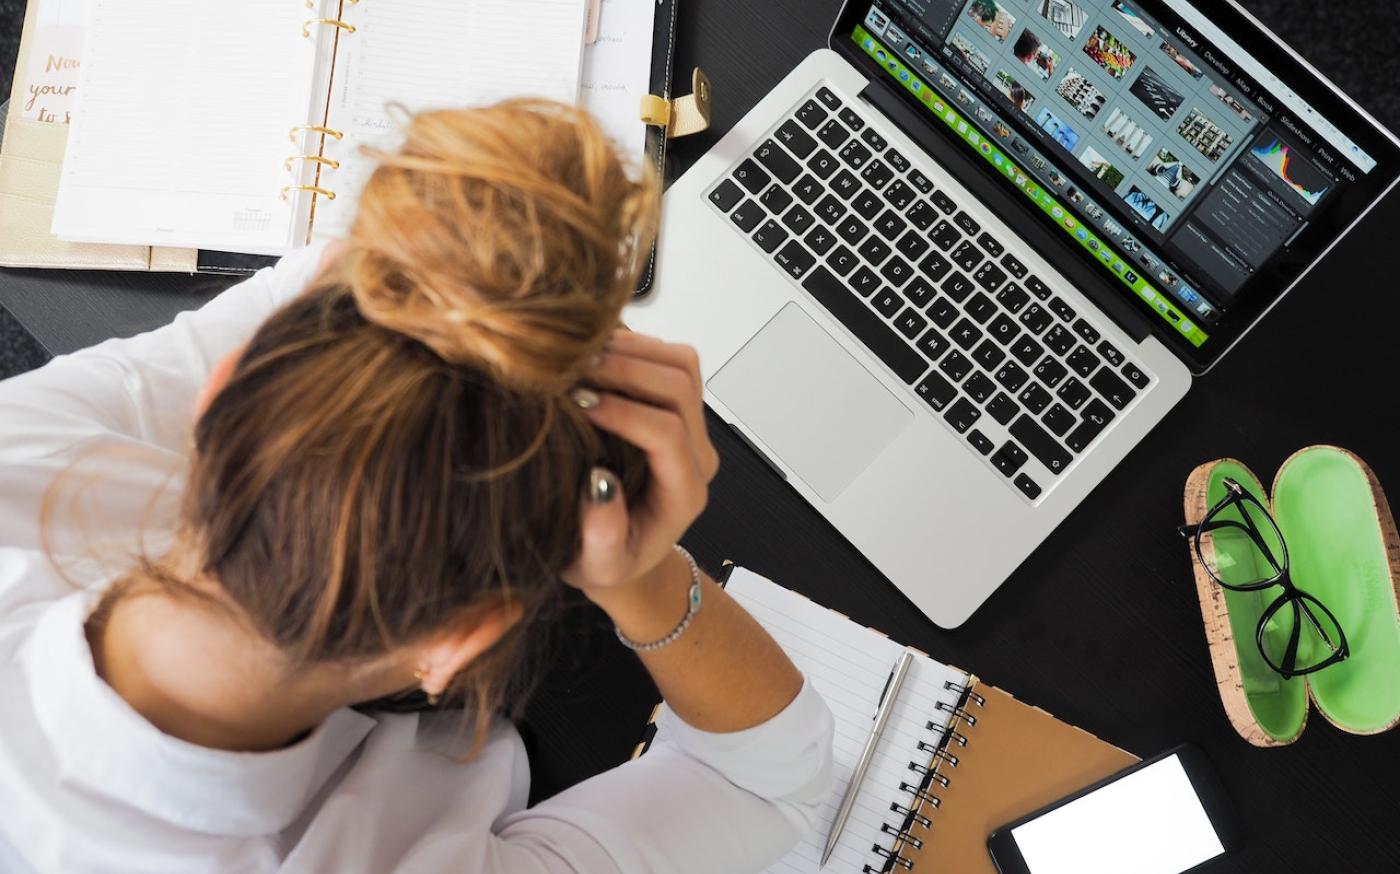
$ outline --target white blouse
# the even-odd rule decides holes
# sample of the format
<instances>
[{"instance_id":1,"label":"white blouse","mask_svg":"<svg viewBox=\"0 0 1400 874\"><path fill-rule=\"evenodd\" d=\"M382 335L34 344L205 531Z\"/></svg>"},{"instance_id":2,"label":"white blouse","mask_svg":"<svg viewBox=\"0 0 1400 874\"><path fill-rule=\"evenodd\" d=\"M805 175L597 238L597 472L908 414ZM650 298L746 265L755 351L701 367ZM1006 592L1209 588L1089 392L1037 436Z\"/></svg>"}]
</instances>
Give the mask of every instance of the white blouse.
<instances>
[{"instance_id":1,"label":"white blouse","mask_svg":"<svg viewBox=\"0 0 1400 874\"><path fill-rule=\"evenodd\" d=\"M501 720L476 760L457 762L469 741L452 715L365 715L342 709L296 745L270 753L236 753L202 748L161 733L97 677L82 627L104 582L129 565L136 543L155 552L168 534L191 430L193 402L214 363L250 336L267 315L306 286L319 264L321 246L294 254L154 333L100 344L0 384L0 872L327 872L444 871L537 874L565 872L684 872L724 874L761 870L782 855L811 827L831 787L832 716L809 684L781 714L748 731L720 735L694 729L663 708L672 741L527 810L528 762L515 728ZM39 518L48 485L66 471L52 504L52 564L41 543Z\"/></svg>"}]
</instances>

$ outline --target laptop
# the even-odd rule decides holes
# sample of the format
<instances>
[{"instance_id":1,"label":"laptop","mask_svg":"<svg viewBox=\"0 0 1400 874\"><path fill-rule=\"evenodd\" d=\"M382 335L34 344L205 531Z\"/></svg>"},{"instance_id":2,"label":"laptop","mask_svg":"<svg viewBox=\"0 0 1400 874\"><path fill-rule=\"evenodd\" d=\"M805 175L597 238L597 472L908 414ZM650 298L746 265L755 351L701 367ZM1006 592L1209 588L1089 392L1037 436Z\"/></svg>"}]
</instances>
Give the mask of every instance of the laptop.
<instances>
[{"instance_id":1,"label":"laptop","mask_svg":"<svg viewBox=\"0 0 1400 874\"><path fill-rule=\"evenodd\" d=\"M1400 142L1234 2L1206 0L847 0L825 48L807 57L666 193L656 287L625 314L630 327L698 347L710 406L938 626L963 623L1093 488L1397 181Z\"/></svg>"}]
</instances>

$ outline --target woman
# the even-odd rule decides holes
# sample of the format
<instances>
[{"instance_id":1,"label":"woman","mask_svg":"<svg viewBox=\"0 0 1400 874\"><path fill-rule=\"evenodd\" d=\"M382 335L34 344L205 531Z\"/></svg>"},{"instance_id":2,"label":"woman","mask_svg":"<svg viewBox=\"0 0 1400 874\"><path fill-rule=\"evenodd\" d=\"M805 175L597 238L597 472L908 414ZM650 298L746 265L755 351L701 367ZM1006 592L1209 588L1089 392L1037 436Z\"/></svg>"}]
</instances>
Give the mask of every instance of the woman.
<instances>
[{"instance_id":1,"label":"woman","mask_svg":"<svg viewBox=\"0 0 1400 874\"><path fill-rule=\"evenodd\" d=\"M426 113L410 123L402 150L381 159L345 243L303 250L154 333L95 346L0 386L0 871L192 871L737 872L764 868L810 827L830 785L831 717L772 639L673 546L701 509L718 461L704 431L700 378L693 351L614 330L654 223L653 185L631 181L601 133L585 116L552 104L515 103L484 110ZM520 702L524 644L537 638L566 580L604 610L666 696L673 742L527 810L528 766L517 733L496 713ZM366 703L417 691L466 706L421 714L387 714ZM128 558L112 572L113 544Z\"/></svg>"}]
</instances>

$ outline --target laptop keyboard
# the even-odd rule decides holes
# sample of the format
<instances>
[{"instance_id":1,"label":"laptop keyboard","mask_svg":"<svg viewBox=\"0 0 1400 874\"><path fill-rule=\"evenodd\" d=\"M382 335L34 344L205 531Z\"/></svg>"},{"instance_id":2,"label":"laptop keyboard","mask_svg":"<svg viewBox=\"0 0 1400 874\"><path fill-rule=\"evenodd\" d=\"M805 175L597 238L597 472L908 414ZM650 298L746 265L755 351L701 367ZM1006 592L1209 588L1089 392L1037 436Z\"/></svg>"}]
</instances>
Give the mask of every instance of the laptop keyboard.
<instances>
[{"instance_id":1,"label":"laptop keyboard","mask_svg":"<svg viewBox=\"0 0 1400 874\"><path fill-rule=\"evenodd\" d=\"M861 115L825 86L818 88L708 191L708 200L905 384L978 456L1027 499L1035 502L1152 382L1153 377L1104 338L1092 320L1056 295L1013 254L1014 241L983 229L950 192L938 188Z\"/></svg>"}]
</instances>

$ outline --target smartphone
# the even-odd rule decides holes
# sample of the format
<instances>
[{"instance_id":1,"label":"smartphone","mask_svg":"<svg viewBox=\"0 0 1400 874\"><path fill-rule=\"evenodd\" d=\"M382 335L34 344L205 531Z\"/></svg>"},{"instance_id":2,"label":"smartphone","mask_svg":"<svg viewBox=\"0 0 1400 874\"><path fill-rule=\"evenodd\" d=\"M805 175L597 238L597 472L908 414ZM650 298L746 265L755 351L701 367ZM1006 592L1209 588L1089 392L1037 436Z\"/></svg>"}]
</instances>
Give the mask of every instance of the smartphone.
<instances>
[{"instance_id":1,"label":"smartphone","mask_svg":"<svg viewBox=\"0 0 1400 874\"><path fill-rule=\"evenodd\" d=\"M1125 770L1078 793L994 831L987 845L1000 874L1183 874L1200 870L1208 863L1234 852L1242 841L1240 827L1224 789L1204 753L1194 746L1182 745Z\"/></svg>"}]
</instances>

